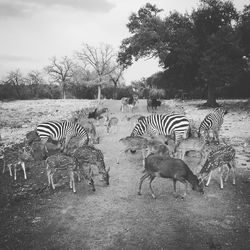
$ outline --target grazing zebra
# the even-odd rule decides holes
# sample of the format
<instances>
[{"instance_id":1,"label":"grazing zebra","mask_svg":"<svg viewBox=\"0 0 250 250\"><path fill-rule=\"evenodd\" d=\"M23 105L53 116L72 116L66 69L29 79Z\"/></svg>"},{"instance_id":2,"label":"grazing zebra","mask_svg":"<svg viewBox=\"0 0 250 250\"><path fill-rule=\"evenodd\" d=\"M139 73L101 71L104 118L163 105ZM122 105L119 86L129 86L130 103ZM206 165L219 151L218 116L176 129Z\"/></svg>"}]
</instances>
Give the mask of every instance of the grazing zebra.
<instances>
[{"instance_id":1,"label":"grazing zebra","mask_svg":"<svg viewBox=\"0 0 250 250\"><path fill-rule=\"evenodd\" d=\"M75 136L80 136L82 140L82 144L87 144L89 140L89 139L88 135L86 131L82 126L77 123L71 122L64 120L65 121L58 122L54 121L42 123L37 126L36 131L44 145L46 145L45 144L49 138L56 141L60 141L65 138L65 141L64 148L66 148L71 138Z\"/></svg>"},{"instance_id":2,"label":"grazing zebra","mask_svg":"<svg viewBox=\"0 0 250 250\"><path fill-rule=\"evenodd\" d=\"M222 107L218 107L220 108L215 108L212 112L207 115L201 123L199 129L199 135L200 137L201 133L205 133L206 138L208 139L209 135L209 131L212 130L213 134L213 137L216 138L216 141L219 142L219 131L223 123L225 113L226 114L227 114L227 110L226 110Z\"/></svg>"},{"instance_id":3,"label":"grazing zebra","mask_svg":"<svg viewBox=\"0 0 250 250\"><path fill-rule=\"evenodd\" d=\"M147 133L153 135L169 135L173 134L175 137L175 143L177 144L180 140L182 138L187 138L187 134L189 130L190 126L189 120L184 116L182 115L172 115L156 114L152 114L151 116L145 117L138 122L134 128L131 134L131 136L141 136Z\"/></svg>"}]
</instances>

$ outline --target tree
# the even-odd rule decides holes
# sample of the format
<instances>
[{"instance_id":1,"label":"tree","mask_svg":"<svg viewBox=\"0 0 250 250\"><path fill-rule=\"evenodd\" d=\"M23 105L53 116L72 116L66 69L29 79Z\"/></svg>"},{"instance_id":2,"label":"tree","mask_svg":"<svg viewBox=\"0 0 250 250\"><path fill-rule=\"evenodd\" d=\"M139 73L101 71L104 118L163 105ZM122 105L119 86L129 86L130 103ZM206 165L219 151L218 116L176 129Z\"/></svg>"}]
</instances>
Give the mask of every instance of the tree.
<instances>
[{"instance_id":1,"label":"tree","mask_svg":"<svg viewBox=\"0 0 250 250\"><path fill-rule=\"evenodd\" d=\"M239 77L242 72L244 65L244 61L242 60L243 52L237 45L237 38L235 32L229 27L224 27L215 34L210 36L208 40L209 49L205 50L201 58L201 65L199 69L200 79L207 84L208 92L208 97L206 105L211 106L217 106L216 99L216 94L215 90L217 86L234 85L237 81Z\"/></svg>"},{"instance_id":2,"label":"tree","mask_svg":"<svg viewBox=\"0 0 250 250\"><path fill-rule=\"evenodd\" d=\"M201 84L206 84L208 93L206 106L217 106L216 99L216 86L224 85L226 84L235 82L235 76L240 72L240 68L242 65L242 55L237 43L233 23L236 23L238 19L238 14L232 2L228 1L224 2L219 0L200 0L201 4L199 8L192 13L192 17L194 24L194 33L197 38L199 49L199 63L198 76L200 76Z\"/></svg>"},{"instance_id":3,"label":"tree","mask_svg":"<svg viewBox=\"0 0 250 250\"><path fill-rule=\"evenodd\" d=\"M45 81L44 80L40 71L32 70L34 71L29 72L25 80L26 83L32 87L33 96L36 98L38 98L39 94L39 85L40 87L42 83L43 85Z\"/></svg>"},{"instance_id":4,"label":"tree","mask_svg":"<svg viewBox=\"0 0 250 250\"><path fill-rule=\"evenodd\" d=\"M22 98L21 93L19 87L20 89L20 85L24 84L24 78L21 73L19 69L17 69L17 70L9 72L6 78L7 79L2 82L5 84L10 84L14 88L17 95L17 98L20 99Z\"/></svg>"},{"instance_id":5,"label":"tree","mask_svg":"<svg viewBox=\"0 0 250 250\"><path fill-rule=\"evenodd\" d=\"M122 75L124 71L124 67L120 65L117 65L112 72L110 72L109 76L111 81L113 82L114 86L113 99L117 99L117 87L120 82L122 78Z\"/></svg>"},{"instance_id":6,"label":"tree","mask_svg":"<svg viewBox=\"0 0 250 250\"><path fill-rule=\"evenodd\" d=\"M102 44L98 47L93 47L86 43L84 43L82 47L81 51L77 52L77 56L79 60L83 62L84 65L87 65L87 69L89 67L94 70L94 71L96 75L96 79L91 83L98 86L98 101L100 104L101 92L101 87L109 81L109 75L116 69L116 65L114 65L114 61L116 57L116 55L113 49L110 45L106 44Z\"/></svg>"},{"instance_id":7,"label":"tree","mask_svg":"<svg viewBox=\"0 0 250 250\"><path fill-rule=\"evenodd\" d=\"M137 13L132 13L129 18L127 26L132 36L123 40L118 55L118 59L119 63L125 67L125 68L133 64L133 60L137 60L144 57L145 58L153 57L158 59L163 57L165 60L165 55L169 49L167 41L168 31L165 26L163 20L159 17L159 13L163 10L156 7L157 6L147 3L144 7L140 8Z\"/></svg>"},{"instance_id":8,"label":"tree","mask_svg":"<svg viewBox=\"0 0 250 250\"><path fill-rule=\"evenodd\" d=\"M56 57L53 57L50 61L51 64L49 66L45 67L45 70L49 75L52 79L53 82L55 82L59 83L61 90L62 94L62 98L65 99L66 97L66 88L72 76L73 72L74 64L72 60L69 57L65 56L59 61Z\"/></svg>"},{"instance_id":9,"label":"tree","mask_svg":"<svg viewBox=\"0 0 250 250\"><path fill-rule=\"evenodd\" d=\"M126 67L132 64L133 60L137 60L144 57L151 58L153 57L158 59L160 64L165 70L165 77L170 80L165 82L165 86L161 86L161 88L168 88L168 82L170 82L177 87L182 88L186 87L187 88L193 85L195 77L197 73L197 67L198 63L197 52L198 47L196 39L193 33L193 23L188 14L183 15L177 12L173 12L163 19L159 15L162 10L159 9L154 5L148 3L137 12L132 14L127 25L132 36L123 40L119 52L119 62Z\"/></svg>"},{"instance_id":10,"label":"tree","mask_svg":"<svg viewBox=\"0 0 250 250\"><path fill-rule=\"evenodd\" d=\"M246 5L241 15L240 16L237 29L239 36L240 40L240 44L244 51L246 57L250 58L250 5Z\"/></svg>"},{"instance_id":11,"label":"tree","mask_svg":"<svg viewBox=\"0 0 250 250\"><path fill-rule=\"evenodd\" d=\"M162 10L158 9L155 5L147 4L129 17L129 22L127 25L132 36L123 40L119 52L119 62L126 67L130 66L134 60L145 57L149 58L153 57L158 59L161 66L165 69L164 76L166 85L161 87L166 89L170 85L180 89L193 89L199 85L203 87L207 85L207 105L216 106L216 86L220 86L224 84L235 84L243 66L242 59L242 54L235 33L235 25L238 19L239 15L231 1L211 0L200 0L200 6L189 15L176 12L171 13L163 19L158 15ZM245 20L248 15L247 7L244 13ZM218 45L213 43L218 41ZM157 81L157 77L153 80Z\"/></svg>"}]
</instances>

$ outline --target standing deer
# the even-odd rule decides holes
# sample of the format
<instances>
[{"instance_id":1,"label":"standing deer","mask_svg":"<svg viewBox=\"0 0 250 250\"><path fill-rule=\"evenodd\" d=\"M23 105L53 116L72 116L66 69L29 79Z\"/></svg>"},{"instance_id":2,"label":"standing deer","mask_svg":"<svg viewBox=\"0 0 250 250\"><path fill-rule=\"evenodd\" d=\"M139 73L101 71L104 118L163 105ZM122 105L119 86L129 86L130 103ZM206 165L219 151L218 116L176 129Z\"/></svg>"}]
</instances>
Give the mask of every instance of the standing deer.
<instances>
[{"instance_id":1,"label":"standing deer","mask_svg":"<svg viewBox=\"0 0 250 250\"><path fill-rule=\"evenodd\" d=\"M197 177L182 160L159 155L151 154L146 158L145 163L145 173L140 180L138 194L141 195L141 187L143 182L146 178L150 179L149 185L151 192L152 198L156 198L153 190L151 185L153 180L157 177L165 178L169 178L173 180L174 190L174 194L176 197L176 182L179 181L185 184L185 192L183 197L186 197L188 183L192 184L191 185L193 190L197 191L203 194L203 188L199 182Z\"/></svg>"}]
</instances>

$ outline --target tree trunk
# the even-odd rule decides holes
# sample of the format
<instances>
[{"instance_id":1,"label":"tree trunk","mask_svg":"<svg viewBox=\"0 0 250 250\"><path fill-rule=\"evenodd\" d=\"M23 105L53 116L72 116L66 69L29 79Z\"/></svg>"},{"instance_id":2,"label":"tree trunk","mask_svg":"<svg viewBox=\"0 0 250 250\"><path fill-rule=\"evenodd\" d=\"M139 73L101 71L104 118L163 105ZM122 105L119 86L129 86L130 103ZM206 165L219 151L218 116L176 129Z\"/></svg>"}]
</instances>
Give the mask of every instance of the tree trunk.
<instances>
[{"instance_id":1,"label":"tree trunk","mask_svg":"<svg viewBox=\"0 0 250 250\"><path fill-rule=\"evenodd\" d=\"M218 105L218 103L216 101L216 94L215 96L216 92L215 94L216 91L215 86L212 84L208 84L208 93L207 102L205 104L206 106L211 107L217 107Z\"/></svg>"},{"instance_id":2,"label":"tree trunk","mask_svg":"<svg viewBox=\"0 0 250 250\"><path fill-rule=\"evenodd\" d=\"M19 86L16 84L15 83L14 87L16 91L18 99L21 99L21 95L19 90Z\"/></svg>"},{"instance_id":3,"label":"tree trunk","mask_svg":"<svg viewBox=\"0 0 250 250\"><path fill-rule=\"evenodd\" d=\"M66 99L66 93L65 88L65 84L63 81L61 86L62 92L62 98L65 99Z\"/></svg>"},{"instance_id":4,"label":"tree trunk","mask_svg":"<svg viewBox=\"0 0 250 250\"><path fill-rule=\"evenodd\" d=\"M114 100L118 99L117 98L117 84L114 84L113 97Z\"/></svg>"},{"instance_id":5,"label":"tree trunk","mask_svg":"<svg viewBox=\"0 0 250 250\"><path fill-rule=\"evenodd\" d=\"M98 85L98 94L97 98L98 100L98 104L100 104L101 96L101 85Z\"/></svg>"}]
</instances>

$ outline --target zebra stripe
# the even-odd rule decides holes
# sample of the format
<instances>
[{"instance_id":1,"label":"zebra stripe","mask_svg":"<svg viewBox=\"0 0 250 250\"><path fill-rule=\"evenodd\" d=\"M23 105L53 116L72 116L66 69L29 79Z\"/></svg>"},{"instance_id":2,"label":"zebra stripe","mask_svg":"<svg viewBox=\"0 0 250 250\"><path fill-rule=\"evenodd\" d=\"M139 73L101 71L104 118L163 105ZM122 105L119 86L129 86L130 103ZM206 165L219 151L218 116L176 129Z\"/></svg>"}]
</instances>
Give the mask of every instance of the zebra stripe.
<instances>
[{"instance_id":1,"label":"zebra stripe","mask_svg":"<svg viewBox=\"0 0 250 250\"><path fill-rule=\"evenodd\" d=\"M215 108L212 112L207 115L201 123L199 129L199 136L203 132L207 133L207 137L210 129L213 133L219 142L219 136L218 134L220 129L222 125L224 120L224 116L227 112L224 108L220 107L219 108Z\"/></svg>"},{"instance_id":2,"label":"zebra stripe","mask_svg":"<svg viewBox=\"0 0 250 250\"><path fill-rule=\"evenodd\" d=\"M152 114L144 119L140 120L136 125L131 134L131 136L141 136L147 133L154 135L159 135L161 134L166 135L170 135L173 133L175 136L175 142L177 143L182 138L186 138L187 136L187 132L189 131L190 125L189 121L185 116L179 115L172 115L156 114Z\"/></svg>"},{"instance_id":3,"label":"zebra stripe","mask_svg":"<svg viewBox=\"0 0 250 250\"><path fill-rule=\"evenodd\" d=\"M41 140L45 142L50 138L53 140L58 141L62 140L62 139L66 138L65 145L66 146L71 138L75 136L79 135L83 141L84 139L84 143L88 143L88 135L86 131L80 124L67 121L58 122L56 121L49 121L51 122L47 122L39 124L36 129L37 133L41 139Z\"/></svg>"}]
</instances>

